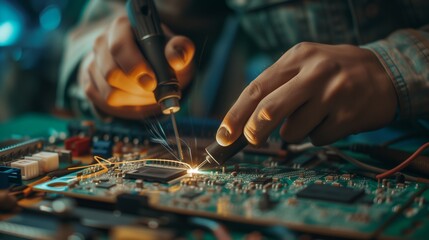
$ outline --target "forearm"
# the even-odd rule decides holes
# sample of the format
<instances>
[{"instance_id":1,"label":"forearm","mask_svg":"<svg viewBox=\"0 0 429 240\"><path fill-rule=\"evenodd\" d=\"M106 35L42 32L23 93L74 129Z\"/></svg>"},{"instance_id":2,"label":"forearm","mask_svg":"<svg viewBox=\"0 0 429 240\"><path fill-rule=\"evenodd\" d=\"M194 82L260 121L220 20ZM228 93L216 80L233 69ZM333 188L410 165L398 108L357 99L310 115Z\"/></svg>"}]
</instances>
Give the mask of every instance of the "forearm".
<instances>
[{"instance_id":1,"label":"forearm","mask_svg":"<svg viewBox=\"0 0 429 240\"><path fill-rule=\"evenodd\" d=\"M399 106L399 114L400 118L429 118L429 25L427 25L419 30L409 29L398 30L385 39L368 44L364 46L374 52L382 63L393 83L396 90Z\"/></svg>"}]
</instances>

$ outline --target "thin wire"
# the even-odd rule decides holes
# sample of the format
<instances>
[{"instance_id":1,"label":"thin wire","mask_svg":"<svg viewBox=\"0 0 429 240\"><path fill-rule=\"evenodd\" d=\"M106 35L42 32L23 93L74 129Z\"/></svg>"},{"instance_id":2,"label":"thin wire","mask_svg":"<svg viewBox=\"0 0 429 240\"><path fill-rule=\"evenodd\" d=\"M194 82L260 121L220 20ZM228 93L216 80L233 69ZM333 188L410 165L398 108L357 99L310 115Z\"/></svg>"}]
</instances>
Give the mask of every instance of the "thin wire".
<instances>
[{"instance_id":1,"label":"thin wire","mask_svg":"<svg viewBox=\"0 0 429 240\"><path fill-rule=\"evenodd\" d=\"M161 144L175 159L179 160L179 157L175 154L173 149L169 146L165 133L161 125L158 120L157 124L156 126L154 122L150 122L152 129L149 129L149 132L153 135L152 140L154 142Z\"/></svg>"},{"instance_id":2,"label":"thin wire","mask_svg":"<svg viewBox=\"0 0 429 240\"><path fill-rule=\"evenodd\" d=\"M394 174L400 171L406 167L420 155L425 149L429 148L429 141L418 148L413 154L400 164L393 168L381 174L379 174L375 177L378 179L381 179L389 177Z\"/></svg>"},{"instance_id":3,"label":"thin wire","mask_svg":"<svg viewBox=\"0 0 429 240\"><path fill-rule=\"evenodd\" d=\"M340 157L356 166L369 171L378 173L382 173L388 170L385 169L376 167L362 162L346 154L337 148L332 146L326 146L325 148L333 152Z\"/></svg>"},{"instance_id":4,"label":"thin wire","mask_svg":"<svg viewBox=\"0 0 429 240\"><path fill-rule=\"evenodd\" d=\"M342 152L342 151L335 147L331 146L325 146L324 148L335 153L338 156L356 166L365 170L366 170L377 173L383 173L389 170L381 168L380 168L370 165L364 163ZM428 183L429 183L429 179L411 176L412 175L403 174L406 180L415 182Z\"/></svg>"},{"instance_id":5,"label":"thin wire","mask_svg":"<svg viewBox=\"0 0 429 240\"><path fill-rule=\"evenodd\" d=\"M190 161L191 165L193 165L193 159L192 152L191 148L187 142L182 139L180 139L182 143L186 146L188 150L188 154Z\"/></svg>"},{"instance_id":6,"label":"thin wire","mask_svg":"<svg viewBox=\"0 0 429 240\"><path fill-rule=\"evenodd\" d=\"M183 169L192 169L191 165L188 164L180 161L164 159L141 159L129 161L111 162L110 161L99 156L94 156L94 158L97 162L98 163L84 166L73 167L67 169L69 170L86 169L87 169L91 167L100 166L104 169L101 170L93 173L80 176L81 179L91 178L105 173L108 172L108 167L107 169L106 165L116 165L130 163L147 162L151 161L164 162L174 163L184 165L186 168Z\"/></svg>"}]
</instances>

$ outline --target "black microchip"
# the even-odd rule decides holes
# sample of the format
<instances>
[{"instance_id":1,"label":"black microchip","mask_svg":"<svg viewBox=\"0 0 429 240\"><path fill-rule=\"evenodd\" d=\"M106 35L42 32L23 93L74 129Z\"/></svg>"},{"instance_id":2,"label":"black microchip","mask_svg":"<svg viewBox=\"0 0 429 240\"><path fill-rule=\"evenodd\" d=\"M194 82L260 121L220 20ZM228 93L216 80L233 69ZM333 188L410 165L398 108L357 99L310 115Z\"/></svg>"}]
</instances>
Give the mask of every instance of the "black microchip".
<instances>
[{"instance_id":1,"label":"black microchip","mask_svg":"<svg viewBox=\"0 0 429 240\"><path fill-rule=\"evenodd\" d=\"M272 182L272 178L270 177L259 177L254 179L250 182L256 183L254 184L259 184L264 185L268 183Z\"/></svg>"},{"instance_id":2,"label":"black microchip","mask_svg":"<svg viewBox=\"0 0 429 240\"><path fill-rule=\"evenodd\" d=\"M165 168L161 167L153 167L145 166L128 172L126 173L125 178L132 179L142 179L146 181L148 181L166 183L172 180L187 174L187 171L182 169Z\"/></svg>"},{"instance_id":3,"label":"black microchip","mask_svg":"<svg viewBox=\"0 0 429 240\"><path fill-rule=\"evenodd\" d=\"M113 183L110 183L104 182L102 183L99 184L95 186L98 188L109 189L117 184Z\"/></svg>"},{"instance_id":4,"label":"black microchip","mask_svg":"<svg viewBox=\"0 0 429 240\"><path fill-rule=\"evenodd\" d=\"M201 195L202 193L203 192L199 192L189 191L191 192L186 192L180 196L183 198L185 198L191 200Z\"/></svg>"},{"instance_id":5,"label":"black microchip","mask_svg":"<svg viewBox=\"0 0 429 240\"><path fill-rule=\"evenodd\" d=\"M347 187L337 187L329 185L317 184L312 184L304 189L297 193L297 198L307 198L312 199L329 201L343 203L353 203L357 199L364 195L365 193L363 189L359 190Z\"/></svg>"}]
</instances>

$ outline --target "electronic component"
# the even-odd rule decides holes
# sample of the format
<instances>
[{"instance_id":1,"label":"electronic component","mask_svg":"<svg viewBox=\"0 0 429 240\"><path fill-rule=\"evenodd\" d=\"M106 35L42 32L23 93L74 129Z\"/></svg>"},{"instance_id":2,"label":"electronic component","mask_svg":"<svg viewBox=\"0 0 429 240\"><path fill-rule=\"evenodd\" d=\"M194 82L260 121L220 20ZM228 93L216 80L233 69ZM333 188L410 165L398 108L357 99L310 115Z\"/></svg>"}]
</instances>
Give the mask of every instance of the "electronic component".
<instances>
[{"instance_id":1,"label":"electronic component","mask_svg":"<svg viewBox=\"0 0 429 240\"><path fill-rule=\"evenodd\" d=\"M8 165L13 161L30 154L40 151L43 147L43 140L41 139L33 139L29 140L8 140L1 142L0 143L0 165Z\"/></svg>"},{"instance_id":2,"label":"electronic component","mask_svg":"<svg viewBox=\"0 0 429 240\"><path fill-rule=\"evenodd\" d=\"M59 167L59 156L57 153L51 152L47 152L43 151L32 155L31 157L37 161L38 161L39 165L39 170L40 174L47 173L58 169Z\"/></svg>"},{"instance_id":3,"label":"electronic component","mask_svg":"<svg viewBox=\"0 0 429 240\"><path fill-rule=\"evenodd\" d=\"M317 184L312 184L307 187L296 194L298 198L307 198L312 199L329 201L343 203L353 203L355 200L364 195L364 190L359 190L351 188L345 187L337 187L329 185Z\"/></svg>"},{"instance_id":4,"label":"electronic component","mask_svg":"<svg viewBox=\"0 0 429 240\"><path fill-rule=\"evenodd\" d=\"M181 195L182 198L186 198L187 199L192 200L201 195L202 195L202 192L190 191L188 192L186 192Z\"/></svg>"},{"instance_id":5,"label":"electronic component","mask_svg":"<svg viewBox=\"0 0 429 240\"><path fill-rule=\"evenodd\" d=\"M12 168L8 167L0 166L0 189L4 189L8 188L12 185L22 185L21 170L17 168Z\"/></svg>"},{"instance_id":6,"label":"electronic component","mask_svg":"<svg viewBox=\"0 0 429 240\"><path fill-rule=\"evenodd\" d=\"M141 179L137 179L135 182L137 190L138 189L143 189L144 185L143 180Z\"/></svg>"},{"instance_id":7,"label":"electronic component","mask_svg":"<svg viewBox=\"0 0 429 240\"><path fill-rule=\"evenodd\" d=\"M152 181L156 182L167 183L170 181L185 175L187 174L187 171L183 169L168 168L160 167L145 166L128 172L125 174L125 178L134 179L142 179L146 181Z\"/></svg>"},{"instance_id":8,"label":"electronic component","mask_svg":"<svg viewBox=\"0 0 429 240\"><path fill-rule=\"evenodd\" d=\"M70 150L62 149L54 149L53 152L56 152L58 154L59 158L59 162L72 164L72 152Z\"/></svg>"},{"instance_id":9,"label":"electronic component","mask_svg":"<svg viewBox=\"0 0 429 240\"><path fill-rule=\"evenodd\" d=\"M115 186L117 184L113 183L103 182L104 183L100 183L95 186L98 188L109 189Z\"/></svg>"},{"instance_id":10,"label":"electronic component","mask_svg":"<svg viewBox=\"0 0 429 240\"><path fill-rule=\"evenodd\" d=\"M304 154L300 155L292 160L292 168L297 169L301 168L306 165L312 161L317 158L317 153L311 153L309 154Z\"/></svg>"},{"instance_id":11,"label":"electronic component","mask_svg":"<svg viewBox=\"0 0 429 240\"><path fill-rule=\"evenodd\" d=\"M272 182L272 177L259 177L254 179L250 182L252 182L256 184L264 185L268 183Z\"/></svg>"},{"instance_id":12,"label":"electronic component","mask_svg":"<svg viewBox=\"0 0 429 240\"><path fill-rule=\"evenodd\" d=\"M90 152L90 146L91 142L89 137L85 137L76 136L72 137L71 137L65 140L64 145L66 149L71 151L72 152L72 156L80 156L91 153Z\"/></svg>"},{"instance_id":13,"label":"electronic component","mask_svg":"<svg viewBox=\"0 0 429 240\"><path fill-rule=\"evenodd\" d=\"M268 193L264 193L261 197L258 203L259 208L263 211L271 209L277 204L277 201L272 200L269 194Z\"/></svg>"},{"instance_id":14,"label":"electronic component","mask_svg":"<svg viewBox=\"0 0 429 240\"><path fill-rule=\"evenodd\" d=\"M37 161L27 160L23 159L25 160L19 160L11 163L11 167L15 168L19 168L21 171L21 175L23 180L28 180L36 177L39 176L39 165Z\"/></svg>"},{"instance_id":15,"label":"electronic component","mask_svg":"<svg viewBox=\"0 0 429 240\"><path fill-rule=\"evenodd\" d=\"M113 150L113 143L112 141L96 140L93 139L92 146L92 154L98 156L105 157L103 158L108 158L112 156Z\"/></svg>"}]
</instances>

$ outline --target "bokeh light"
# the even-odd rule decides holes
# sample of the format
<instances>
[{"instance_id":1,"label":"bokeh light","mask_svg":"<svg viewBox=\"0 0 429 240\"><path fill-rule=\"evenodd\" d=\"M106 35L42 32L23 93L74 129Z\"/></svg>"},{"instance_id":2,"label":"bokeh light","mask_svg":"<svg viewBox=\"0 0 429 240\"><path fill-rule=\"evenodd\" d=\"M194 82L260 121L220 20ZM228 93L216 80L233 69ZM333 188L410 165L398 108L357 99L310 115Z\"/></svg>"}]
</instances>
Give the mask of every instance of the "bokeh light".
<instances>
[{"instance_id":1,"label":"bokeh light","mask_svg":"<svg viewBox=\"0 0 429 240\"><path fill-rule=\"evenodd\" d=\"M55 5L49 5L40 13L39 20L40 24L42 28L48 31L54 30L60 26L62 16L61 13L59 6Z\"/></svg>"},{"instance_id":2,"label":"bokeh light","mask_svg":"<svg viewBox=\"0 0 429 240\"><path fill-rule=\"evenodd\" d=\"M23 29L23 19L21 14L19 10L9 3L4 1L0 1L0 46L9 46L15 44L18 40L22 33Z\"/></svg>"}]
</instances>

